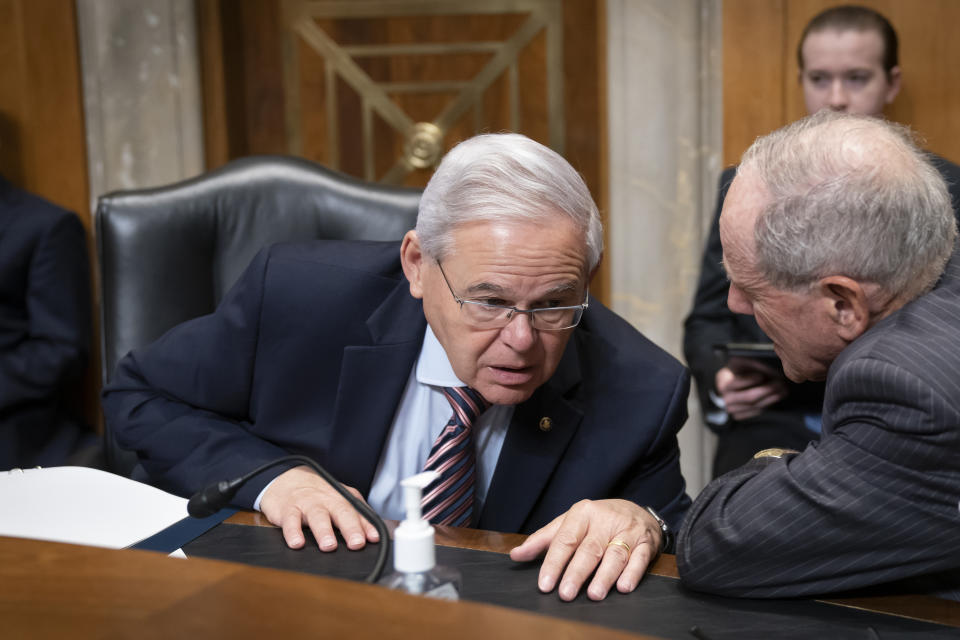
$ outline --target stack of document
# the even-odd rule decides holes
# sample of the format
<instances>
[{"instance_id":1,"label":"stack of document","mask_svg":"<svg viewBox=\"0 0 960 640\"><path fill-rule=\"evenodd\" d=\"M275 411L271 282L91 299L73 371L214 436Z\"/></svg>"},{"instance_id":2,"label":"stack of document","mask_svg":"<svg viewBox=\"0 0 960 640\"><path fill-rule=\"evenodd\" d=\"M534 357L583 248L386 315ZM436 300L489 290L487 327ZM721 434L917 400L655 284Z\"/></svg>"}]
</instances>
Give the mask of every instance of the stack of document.
<instances>
[{"instance_id":1,"label":"stack of document","mask_svg":"<svg viewBox=\"0 0 960 640\"><path fill-rule=\"evenodd\" d=\"M187 517L187 500L142 483L103 471L82 467L52 467L0 472L0 535L114 548L128 547L163 530Z\"/></svg>"}]
</instances>

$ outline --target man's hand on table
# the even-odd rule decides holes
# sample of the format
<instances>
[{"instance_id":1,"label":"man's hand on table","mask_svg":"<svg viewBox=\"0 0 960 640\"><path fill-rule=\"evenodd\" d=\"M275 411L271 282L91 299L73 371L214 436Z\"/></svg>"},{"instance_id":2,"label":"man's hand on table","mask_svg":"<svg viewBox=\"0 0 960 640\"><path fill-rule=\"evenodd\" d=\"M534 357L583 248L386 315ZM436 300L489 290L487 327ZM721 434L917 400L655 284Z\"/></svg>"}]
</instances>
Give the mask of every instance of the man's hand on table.
<instances>
[{"instance_id":1,"label":"man's hand on table","mask_svg":"<svg viewBox=\"0 0 960 640\"><path fill-rule=\"evenodd\" d=\"M289 470L277 477L265 492L260 502L260 510L271 523L282 528L284 539L290 548L301 548L306 540L302 530L304 524L308 525L323 552L337 549L337 540L334 531L334 526L339 530L349 549L356 550L364 547L367 542L379 542L379 535L375 527L359 514L339 493L317 474L304 465ZM345 487L362 502L363 498L357 490L351 487Z\"/></svg>"},{"instance_id":2,"label":"man's hand on table","mask_svg":"<svg viewBox=\"0 0 960 640\"><path fill-rule=\"evenodd\" d=\"M574 599L586 580L596 568L596 572L587 589L587 596L593 600L603 600L614 583L622 594L636 589L650 562L658 555L661 543L661 530L656 520L643 508L629 501L617 499L595 501L583 500L547 525L529 536L525 542L509 552L514 561L531 561L547 550L539 575L538 586L542 592L549 592L559 583L558 593L562 600L569 601Z\"/></svg>"}]
</instances>

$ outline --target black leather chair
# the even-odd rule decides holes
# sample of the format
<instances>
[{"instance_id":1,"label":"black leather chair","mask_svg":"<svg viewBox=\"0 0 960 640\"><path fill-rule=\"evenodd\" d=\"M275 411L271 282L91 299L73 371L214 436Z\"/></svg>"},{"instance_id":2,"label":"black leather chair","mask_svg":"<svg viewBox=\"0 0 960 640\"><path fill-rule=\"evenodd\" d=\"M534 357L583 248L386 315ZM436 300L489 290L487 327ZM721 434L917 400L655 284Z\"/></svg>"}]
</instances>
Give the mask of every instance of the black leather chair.
<instances>
[{"instance_id":1,"label":"black leather chair","mask_svg":"<svg viewBox=\"0 0 960 640\"><path fill-rule=\"evenodd\" d=\"M160 188L115 192L99 197L95 220L100 292L101 375L104 384L108 383L118 361L132 349L151 343L176 324L211 312L261 247L280 241L325 238L334 239L399 240L415 223L421 190L365 183L302 159L274 156L242 158L202 176ZM113 472L128 475L137 461L134 453L120 450L108 420L104 431L107 467Z\"/></svg>"}]
</instances>

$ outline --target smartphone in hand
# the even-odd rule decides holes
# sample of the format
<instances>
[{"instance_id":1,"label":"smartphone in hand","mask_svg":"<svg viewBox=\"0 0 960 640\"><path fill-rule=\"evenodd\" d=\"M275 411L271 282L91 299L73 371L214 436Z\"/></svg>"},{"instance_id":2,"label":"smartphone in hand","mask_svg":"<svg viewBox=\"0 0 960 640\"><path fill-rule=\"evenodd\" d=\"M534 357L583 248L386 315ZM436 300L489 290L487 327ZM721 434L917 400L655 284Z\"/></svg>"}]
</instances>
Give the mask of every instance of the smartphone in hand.
<instances>
[{"instance_id":1,"label":"smartphone in hand","mask_svg":"<svg viewBox=\"0 0 960 640\"><path fill-rule=\"evenodd\" d=\"M731 342L727 343L714 344L713 348L717 354L727 358L737 357L742 358L749 358L761 360L780 361L775 351L772 343L746 342Z\"/></svg>"},{"instance_id":2,"label":"smartphone in hand","mask_svg":"<svg viewBox=\"0 0 960 640\"><path fill-rule=\"evenodd\" d=\"M725 366L738 375L745 375L751 373L759 373L769 378L783 378L781 361L775 351L772 343L760 343L730 342L732 343L715 344L714 349L725 361Z\"/></svg>"}]
</instances>

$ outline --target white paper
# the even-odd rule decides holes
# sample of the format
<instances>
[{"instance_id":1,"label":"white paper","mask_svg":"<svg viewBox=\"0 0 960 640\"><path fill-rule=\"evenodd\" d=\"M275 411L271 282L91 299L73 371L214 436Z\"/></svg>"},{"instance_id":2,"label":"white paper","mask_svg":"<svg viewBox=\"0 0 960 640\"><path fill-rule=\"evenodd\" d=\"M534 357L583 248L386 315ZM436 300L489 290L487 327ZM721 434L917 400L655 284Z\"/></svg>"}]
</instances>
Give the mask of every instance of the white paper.
<instances>
[{"instance_id":1,"label":"white paper","mask_svg":"<svg viewBox=\"0 0 960 640\"><path fill-rule=\"evenodd\" d=\"M0 535L64 542L111 548L124 548L154 534L187 517L187 500L142 483L103 471L82 467L51 467L40 469L15 470L0 472Z\"/></svg>"}]
</instances>

